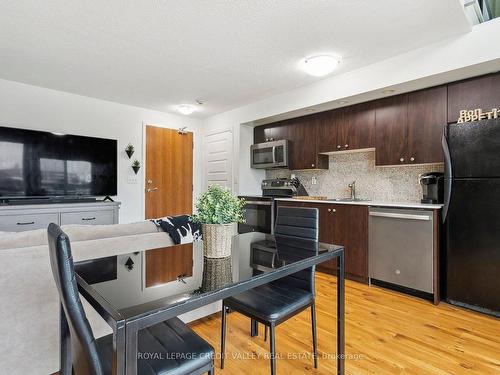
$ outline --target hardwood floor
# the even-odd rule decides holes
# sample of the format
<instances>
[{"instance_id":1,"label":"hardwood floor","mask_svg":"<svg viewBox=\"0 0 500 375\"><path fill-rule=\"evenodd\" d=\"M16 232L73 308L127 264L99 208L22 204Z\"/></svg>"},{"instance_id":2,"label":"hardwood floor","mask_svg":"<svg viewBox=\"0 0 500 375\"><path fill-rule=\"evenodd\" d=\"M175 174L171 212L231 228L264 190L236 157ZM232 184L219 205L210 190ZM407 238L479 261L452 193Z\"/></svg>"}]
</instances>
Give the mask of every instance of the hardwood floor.
<instances>
[{"instance_id":1,"label":"hardwood floor","mask_svg":"<svg viewBox=\"0 0 500 375\"><path fill-rule=\"evenodd\" d=\"M444 303L436 307L430 302L372 286L346 281L346 354L346 373L352 375L375 374L433 374L446 375L475 374L479 375L500 374L500 320L457 308ZM309 310L304 312L277 328L276 342L279 359L277 364L278 374L335 374L335 359L321 357L335 352L335 311L336 277L317 273L317 300L319 368L315 370L309 355L312 345ZM263 340L263 329L259 330L261 336L254 338L249 337L249 320L238 313L231 313L228 317L228 332L226 344L226 368L220 371L218 359L216 359L216 374L269 374L268 343ZM211 316L191 324L192 328L213 345L220 354L220 316Z\"/></svg>"}]
</instances>

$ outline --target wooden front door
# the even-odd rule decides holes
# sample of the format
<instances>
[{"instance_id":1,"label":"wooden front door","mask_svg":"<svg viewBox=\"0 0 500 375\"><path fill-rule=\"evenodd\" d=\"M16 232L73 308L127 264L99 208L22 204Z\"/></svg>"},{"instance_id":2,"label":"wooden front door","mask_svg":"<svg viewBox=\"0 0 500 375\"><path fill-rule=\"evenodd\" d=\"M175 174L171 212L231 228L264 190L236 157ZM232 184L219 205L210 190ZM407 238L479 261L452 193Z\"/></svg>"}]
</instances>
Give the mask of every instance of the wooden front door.
<instances>
[{"instance_id":1,"label":"wooden front door","mask_svg":"<svg viewBox=\"0 0 500 375\"><path fill-rule=\"evenodd\" d=\"M147 125L146 130L146 162L145 185L145 218L147 219L192 213L193 177L193 132L181 134L176 130Z\"/></svg>"}]
</instances>

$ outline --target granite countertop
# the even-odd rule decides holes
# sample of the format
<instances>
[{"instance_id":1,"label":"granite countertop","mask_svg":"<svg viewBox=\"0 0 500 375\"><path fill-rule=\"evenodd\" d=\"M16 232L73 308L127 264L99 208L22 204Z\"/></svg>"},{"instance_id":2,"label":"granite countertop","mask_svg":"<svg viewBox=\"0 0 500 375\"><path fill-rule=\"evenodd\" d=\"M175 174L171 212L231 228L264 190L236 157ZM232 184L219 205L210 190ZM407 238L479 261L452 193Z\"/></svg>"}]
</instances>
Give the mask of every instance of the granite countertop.
<instances>
[{"instance_id":1,"label":"granite countertop","mask_svg":"<svg viewBox=\"0 0 500 375\"><path fill-rule=\"evenodd\" d=\"M375 206L384 207L407 208L427 209L434 210L441 209L443 206L443 204L426 204L418 202L403 202L381 201L376 200L358 201L338 201L334 199L308 199L286 198L277 198L274 200L283 201L297 201L301 202L322 203L346 204L351 205L356 205Z\"/></svg>"}]
</instances>

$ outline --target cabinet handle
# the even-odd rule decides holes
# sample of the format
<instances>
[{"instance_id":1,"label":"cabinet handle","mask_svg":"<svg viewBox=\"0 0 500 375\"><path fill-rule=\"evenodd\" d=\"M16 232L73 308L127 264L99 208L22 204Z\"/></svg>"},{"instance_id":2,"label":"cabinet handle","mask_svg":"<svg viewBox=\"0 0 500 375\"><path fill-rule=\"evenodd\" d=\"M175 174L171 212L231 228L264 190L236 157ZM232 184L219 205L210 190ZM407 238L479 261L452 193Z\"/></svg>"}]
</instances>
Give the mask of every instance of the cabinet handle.
<instances>
[{"instance_id":1,"label":"cabinet handle","mask_svg":"<svg viewBox=\"0 0 500 375\"><path fill-rule=\"evenodd\" d=\"M315 164L311 164L311 167L315 167Z\"/></svg>"},{"instance_id":2,"label":"cabinet handle","mask_svg":"<svg viewBox=\"0 0 500 375\"><path fill-rule=\"evenodd\" d=\"M404 158L400 158L400 162L404 162L405 159Z\"/></svg>"},{"instance_id":3,"label":"cabinet handle","mask_svg":"<svg viewBox=\"0 0 500 375\"><path fill-rule=\"evenodd\" d=\"M336 211L336 209L328 209L328 212L332 212L335 213Z\"/></svg>"},{"instance_id":4,"label":"cabinet handle","mask_svg":"<svg viewBox=\"0 0 500 375\"><path fill-rule=\"evenodd\" d=\"M269 140L269 138L266 138L265 141L268 142Z\"/></svg>"},{"instance_id":5,"label":"cabinet handle","mask_svg":"<svg viewBox=\"0 0 500 375\"><path fill-rule=\"evenodd\" d=\"M87 218L83 218L80 220L85 221L92 221L96 219L95 217L89 217Z\"/></svg>"},{"instance_id":6,"label":"cabinet handle","mask_svg":"<svg viewBox=\"0 0 500 375\"><path fill-rule=\"evenodd\" d=\"M337 149L341 149L341 145L337 145Z\"/></svg>"},{"instance_id":7,"label":"cabinet handle","mask_svg":"<svg viewBox=\"0 0 500 375\"><path fill-rule=\"evenodd\" d=\"M415 161L415 159L416 158L412 157L410 159L411 162Z\"/></svg>"},{"instance_id":8,"label":"cabinet handle","mask_svg":"<svg viewBox=\"0 0 500 375\"><path fill-rule=\"evenodd\" d=\"M348 148L350 146L347 144L345 144L345 148Z\"/></svg>"},{"instance_id":9,"label":"cabinet handle","mask_svg":"<svg viewBox=\"0 0 500 375\"><path fill-rule=\"evenodd\" d=\"M17 222L16 224L21 226L22 225L32 225L36 223L33 221L30 222Z\"/></svg>"}]
</instances>

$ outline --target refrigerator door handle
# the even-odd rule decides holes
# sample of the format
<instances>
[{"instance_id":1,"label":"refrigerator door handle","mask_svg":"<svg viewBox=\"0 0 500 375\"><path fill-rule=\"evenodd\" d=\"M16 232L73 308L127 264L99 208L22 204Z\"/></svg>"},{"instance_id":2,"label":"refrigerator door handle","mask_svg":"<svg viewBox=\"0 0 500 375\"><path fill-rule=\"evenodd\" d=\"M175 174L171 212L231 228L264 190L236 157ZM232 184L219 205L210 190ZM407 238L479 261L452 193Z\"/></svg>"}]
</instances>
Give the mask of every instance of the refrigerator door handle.
<instances>
[{"instance_id":1,"label":"refrigerator door handle","mask_svg":"<svg viewBox=\"0 0 500 375\"><path fill-rule=\"evenodd\" d=\"M442 218L443 222L445 221L447 216L451 198L452 184L452 171L451 158L448 144L447 139L444 133L442 139L442 144L444 155L445 172L444 179L444 204L442 214Z\"/></svg>"}]
</instances>

